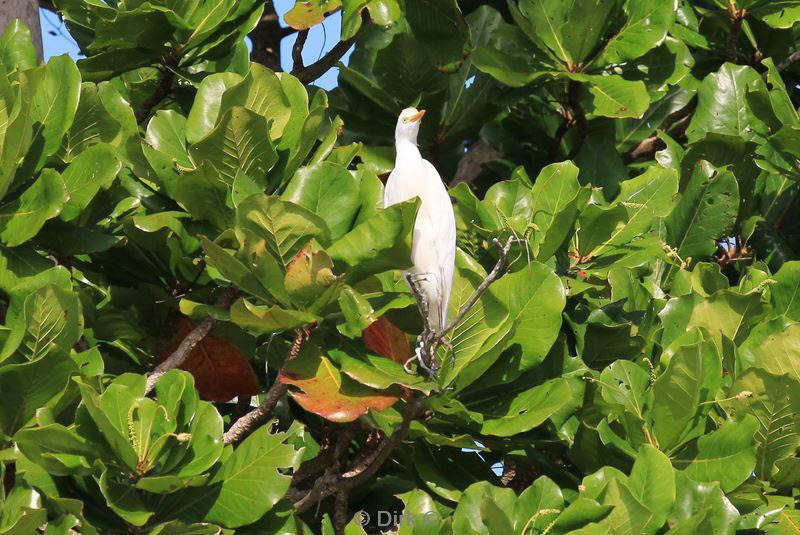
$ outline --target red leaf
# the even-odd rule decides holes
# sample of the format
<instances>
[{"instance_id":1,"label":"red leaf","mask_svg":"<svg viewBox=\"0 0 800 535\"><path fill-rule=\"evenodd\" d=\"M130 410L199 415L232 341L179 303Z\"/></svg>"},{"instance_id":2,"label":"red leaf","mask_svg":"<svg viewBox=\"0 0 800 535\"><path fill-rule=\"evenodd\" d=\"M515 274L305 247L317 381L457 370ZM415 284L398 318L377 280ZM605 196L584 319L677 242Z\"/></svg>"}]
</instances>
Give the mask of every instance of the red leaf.
<instances>
[{"instance_id":1,"label":"red leaf","mask_svg":"<svg viewBox=\"0 0 800 535\"><path fill-rule=\"evenodd\" d=\"M220 338L208 335L195 347L184 362L179 368L189 372L194 376L196 386L201 398L210 401L225 402L236 396L251 396L257 394L259 390L258 379L246 357L236 348ZM171 343L160 355L160 361L164 360L175 351L181 342L195 325L188 317L183 317L179 320L177 331Z\"/></svg>"},{"instance_id":2,"label":"red leaf","mask_svg":"<svg viewBox=\"0 0 800 535\"><path fill-rule=\"evenodd\" d=\"M307 343L302 349L299 355L289 362L278 378L282 383L299 387L302 391L291 391L290 393L297 403L306 410L314 413L334 422L349 422L368 412L369 409L381 410L392 406L399 398L399 389L377 390L358 383L340 372L329 359L322 355L319 347Z\"/></svg>"},{"instance_id":3,"label":"red leaf","mask_svg":"<svg viewBox=\"0 0 800 535\"><path fill-rule=\"evenodd\" d=\"M375 353L395 361L404 365L413 354L410 347L408 335L392 324L385 316L381 316L378 320L374 322L364 330L362 335L365 346Z\"/></svg>"}]
</instances>

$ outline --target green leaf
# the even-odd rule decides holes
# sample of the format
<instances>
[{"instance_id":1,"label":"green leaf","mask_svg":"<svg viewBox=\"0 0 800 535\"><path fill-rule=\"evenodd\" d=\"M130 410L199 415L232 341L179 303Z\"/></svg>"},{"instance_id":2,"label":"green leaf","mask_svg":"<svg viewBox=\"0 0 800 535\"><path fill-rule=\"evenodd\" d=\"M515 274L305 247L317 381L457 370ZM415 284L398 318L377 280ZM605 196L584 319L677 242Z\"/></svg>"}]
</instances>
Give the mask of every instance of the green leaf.
<instances>
[{"instance_id":1,"label":"green leaf","mask_svg":"<svg viewBox=\"0 0 800 535\"><path fill-rule=\"evenodd\" d=\"M629 487L633 495L655 515L649 524L654 530L662 526L672 508L676 498L675 489L675 474L669 458L655 447L645 444L640 447L629 478Z\"/></svg>"},{"instance_id":2,"label":"green leaf","mask_svg":"<svg viewBox=\"0 0 800 535\"><path fill-rule=\"evenodd\" d=\"M678 189L678 174L673 170L655 166L650 166L642 175L620 182L620 192L616 200L624 206L627 213L627 221L613 231L608 239L592 251L592 256L597 256L609 247L627 245L632 239L645 233L649 230L655 218L667 216L673 207L673 201Z\"/></svg>"},{"instance_id":3,"label":"green leaf","mask_svg":"<svg viewBox=\"0 0 800 535\"><path fill-rule=\"evenodd\" d=\"M246 108L236 106L226 110L213 130L199 142L189 148L192 159L196 162L205 162L211 165L220 175L221 180L231 187L238 172L243 172L259 183L264 183L267 173L277 161L277 153L268 136L268 123L264 117Z\"/></svg>"},{"instance_id":4,"label":"green leaf","mask_svg":"<svg viewBox=\"0 0 800 535\"><path fill-rule=\"evenodd\" d=\"M454 354L449 354L443 364L442 384L449 384L458 378L460 373L470 364L483 355L484 344L489 344L488 349L492 349L497 342L496 335L504 336L511 328L510 322L506 321L509 316L508 306L491 291L485 292L465 316L450 333L450 342L453 347ZM475 260L461 250L457 249L453 282L448 309L448 318L455 318L460 310L470 298L475 290L486 277L486 272ZM475 379L471 376L469 381L462 379L461 388Z\"/></svg>"},{"instance_id":5,"label":"green leaf","mask_svg":"<svg viewBox=\"0 0 800 535\"><path fill-rule=\"evenodd\" d=\"M797 261L785 262L778 272L773 275L775 283L770 286L770 299L774 310L777 315L783 315L792 320L796 321L800 321L800 262Z\"/></svg>"},{"instance_id":6,"label":"green leaf","mask_svg":"<svg viewBox=\"0 0 800 535\"><path fill-rule=\"evenodd\" d=\"M661 448L666 450L676 447L687 440L705 432L705 415L710 407L707 403L714 399L722 380L722 362L714 344L708 340L697 344L680 347L671 358L666 370L658 378L653 385L653 429Z\"/></svg>"},{"instance_id":7,"label":"green leaf","mask_svg":"<svg viewBox=\"0 0 800 535\"><path fill-rule=\"evenodd\" d=\"M709 257L716 249L716 240L724 236L730 229L736 219L739 203L738 184L732 172L726 168L716 169L709 163L701 160L696 163L688 183L674 208L666 220L667 242L676 248L678 256L683 260Z\"/></svg>"},{"instance_id":8,"label":"green leaf","mask_svg":"<svg viewBox=\"0 0 800 535\"><path fill-rule=\"evenodd\" d=\"M529 84L539 78L545 76L551 67L544 63L545 54L536 48L518 26L500 22L495 30L491 32L490 39L488 43L477 46L470 56L470 60L475 67L482 72L490 75L502 83L511 87L521 87Z\"/></svg>"},{"instance_id":9,"label":"green leaf","mask_svg":"<svg viewBox=\"0 0 800 535\"><path fill-rule=\"evenodd\" d=\"M453 72L460 66L469 48L470 29L460 9L456 0L420 0L405 5L405 17L411 29L413 35L418 41L426 43L438 70L445 72Z\"/></svg>"},{"instance_id":10,"label":"green leaf","mask_svg":"<svg viewBox=\"0 0 800 535\"><path fill-rule=\"evenodd\" d=\"M33 96L32 96L30 113L34 124L33 135L34 141L40 134L44 140L41 146L34 145L36 152L29 152L27 159L36 154L36 160L32 168L38 170L47 158L58 150L65 134L72 124L78 107L80 90L80 74L73 60L67 54L51 58L46 67L41 67L40 76L31 76Z\"/></svg>"},{"instance_id":11,"label":"green leaf","mask_svg":"<svg viewBox=\"0 0 800 535\"><path fill-rule=\"evenodd\" d=\"M15 70L22 71L36 67L37 61L37 53L33 43L32 36L30 31L20 19L12 19L8 21L3 34L0 38L0 62L5 66L8 71Z\"/></svg>"},{"instance_id":12,"label":"green leaf","mask_svg":"<svg viewBox=\"0 0 800 535\"><path fill-rule=\"evenodd\" d=\"M220 174L213 164L203 163L199 168L182 175L176 183L172 192L175 199L185 206L188 212L196 219L206 219L220 229L228 228L233 220L233 213L228 201L231 184L224 175Z\"/></svg>"},{"instance_id":13,"label":"green leaf","mask_svg":"<svg viewBox=\"0 0 800 535\"><path fill-rule=\"evenodd\" d=\"M323 161L299 169L292 178L283 194L282 199L293 202L310 210L326 221L331 232L331 238L337 239L347 232L350 228L360 204L359 193L359 183L356 177L343 166L331 162Z\"/></svg>"},{"instance_id":14,"label":"green leaf","mask_svg":"<svg viewBox=\"0 0 800 535\"><path fill-rule=\"evenodd\" d=\"M453 532L488 535L499 532L489 529L496 526L499 521L505 529L500 533L513 533L507 516L503 521L500 511L512 511L517 497L511 489L494 486L485 481L481 481L469 486L458 501L458 505L453 515ZM493 506L484 507L483 504L486 499L491 500ZM482 514L487 511L487 518Z\"/></svg>"},{"instance_id":15,"label":"green leaf","mask_svg":"<svg viewBox=\"0 0 800 535\"><path fill-rule=\"evenodd\" d=\"M119 515L127 522L136 526L143 526L153 516L154 512L149 510L142 499L139 489L125 481L119 481L110 469L106 469L97 480L100 490L108 505L115 513Z\"/></svg>"},{"instance_id":16,"label":"green leaf","mask_svg":"<svg viewBox=\"0 0 800 535\"><path fill-rule=\"evenodd\" d=\"M62 177L67 190L68 198L60 215L61 220L68 221L75 219L89 204L100 189L106 189L112 184L122 167L122 163L118 159L114 150L109 144L101 143L89 148L78 155L64 171Z\"/></svg>"},{"instance_id":17,"label":"green leaf","mask_svg":"<svg viewBox=\"0 0 800 535\"><path fill-rule=\"evenodd\" d=\"M204 237L201 236L200 239L207 258L207 262L217 270L237 287L262 300L269 301L271 296L269 291L264 287L252 271L246 266L220 246Z\"/></svg>"},{"instance_id":18,"label":"green leaf","mask_svg":"<svg viewBox=\"0 0 800 535\"><path fill-rule=\"evenodd\" d=\"M669 520L670 524L675 526L674 531L676 535L692 535L702 532L731 535L735 533L740 520L739 513L721 490L718 483L699 483L689 478L684 471L676 471L676 499L675 506L670 514Z\"/></svg>"},{"instance_id":19,"label":"green leaf","mask_svg":"<svg viewBox=\"0 0 800 535\"><path fill-rule=\"evenodd\" d=\"M19 198L0 207L0 239L5 245L13 247L21 244L33 238L39 231L47 220L54 218L61 212L68 197L68 193L61 175L52 169L45 169L29 188L25 190Z\"/></svg>"},{"instance_id":20,"label":"green leaf","mask_svg":"<svg viewBox=\"0 0 800 535\"><path fill-rule=\"evenodd\" d=\"M38 360L54 349L67 354L78 341L83 329L83 320L79 298L76 293L52 284L41 287L25 298L24 309L25 332L17 352L30 361Z\"/></svg>"},{"instance_id":21,"label":"green leaf","mask_svg":"<svg viewBox=\"0 0 800 535\"><path fill-rule=\"evenodd\" d=\"M316 316L303 311L284 309L276 305L270 307L254 305L243 299L239 299L232 306L230 310L231 321L243 328L253 332L256 336L288 330L308 325L320 319Z\"/></svg>"},{"instance_id":22,"label":"green leaf","mask_svg":"<svg viewBox=\"0 0 800 535\"><path fill-rule=\"evenodd\" d=\"M509 344L519 343L522 351L521 369L525 370L537 366L545 357L558 336L562 321L562 312L566 301L564 288L560 280L551 269L543 264L534 261L520 271L506 275L492 285L492 292L509 308L509 319L514 322L514 333Z\"/></svg>"},{"instance_id":23,"label":"green leaf","mask_svg":"<svg viewBox=\"0 0 800 535\"><path fill-rule=\"evenodd\" d=\"M196 144L209 134L213 130L219 116L222 96L227 89L241 82L243 78L238 74L230 72L223 72L209 75L204 78L199 86L190 111L185 123L185 140L191 144ZM156 117L163 113L174 113L170 111L158 111Z\"/></svg>"},{"instance_id":24,"label":"green leaf","mask_svg":"<svg viewBox=\"0 0 800 535\"><path fill-rule=\"evenodd\" d=\"M653 393L648 389L651 378L649 373L639 365L627 360L617 360L603 370L601 374L599 383L602 397L606 402L623 406L624 410L634 415L643 422L646 420L649 410L653 404Z\"/></svg>"},{"instance_id":25,"label":"green leaf","mask_svg":"<svg viewBox=\"0 0 800 535\"><path fill-rule=\"evenodd\" d=\"M572 397L572 392L566 380L559 378L534 387L514 396L510 399L499 400L495 409L484 413L484 421L480 433L498 436L511 436L528 431L539 425L570 401Z\"/></svg>"},{"instance_id":26,"label":"green leaf","mask_svg":"<svg viewBox=\"0 0 800 535\"><path fill-rule=\"evenodd\" d=\"M387 207L357 225L349 232L334 242L327 250L337 266L337 271L345 271L345 277L350 282L357 282L371 275L392 269L406 269L411 267L411 236L419 202L414 199Z\"/></svg>"},{"instance_id":27,"label":"green leaf","mask_svg":"<svg viewBox=\"0 0 800 535\"><path fill-rule=\"evenodd\" d=\"M238 205L236 212L237 235L241 235L240 241L251 255L258 256L269 254L276 260L284 273L291 260L310 238L314 238L324 246L330 241L330 232L325 221L309 210L298 205L278 198L259 194L247 198ZM335 258L331 247L327 251Z\"/></svg>"},{"instance_id":28,"label":"green leaf","mask_svg":"<svg viewBox=\"0 0 800 535\"><path fill-rule=\"evenodd\" d=\"M14 400L14 404L8 403L0 404L0 435L11 436L28 423L34 416L39 408L50 406L64 390L71 375L77 371L77 366L65 353L52 352L37 360L21 364L11 364L0 367L0 388L5 396Z\"/></svg>"},{"instance_id":29,"label":"green leaf","mask_svg":"<svg viewBox=\"0 0 800 535\"><path fill-rule=\"evenodd\" d=\"M368 353L361 355L357 359L348 352L334 349L330 351L330 357L341 366L342 372L357 381L372 388L383 390L387 389L394 385L399 385L429 394L433 390L438 386L434 382L419 376L409 374L403 369L403 365L388 358Z\"/></svg>"},{"instance_id":30,"label":"green leaf","mask_svg":"<svg viewBox=\"0 0 800 535\"><path fill-rule=\"evenodd\" d=\"M588 198L589 193L587 189L582 189L577 177L579 170L570 161L546 166L537 177L531 193L533 201L531 208L533 225L536 225L533 236L532 252L538 260L545 261L555 253L571 233L579 212Z\"/></svg>"},{"instance_id":31,"label":"green leaf","mask_svg":"<svg viewBox=\"0 0 800 535\"><path fill-rule=\"evenodd\" d=\"M271 121L269 125L269 136L265 136L265 143L271 147L270 141L274 141L281 137L292 113L290 103L283 90L281 82L274 72L257 63L251 63L249 72L242 81L228 88L221 98L220 111L226 111L235 106L241 106L264 118L265 124ZM248 173L251 177L256 178L252 173Z\"/></svg>"},{"instance_id":32,"label":"green leaf","mask_svg":"<svg viewBox=\"0 0 800 535\"><path fill-rule=\"evenodd\" d=\"M668 1L650 0L643 1L629 1L625 3L624 8L626 15L626 20L623 26L608 42L598 58L599 64L620 63L631 60L636 60L663 42L674 21L678 3L677 0Z\"/></svg>"},{"instance_id":33,"label":"green leaf","mask_svg":"<svg viewBox=\"0 0 800 535\"><path fill-rule=\"evenodd\" d=\"M755 70L748 66L726 63L715 73L709 74L703 81L698 91L698 106L686 131L686 135L690 143L703 138L709 132L739 136L746 141L754 139L762 128L752 115L748 114L745 97L748 89L764 89L765 85L760 76Z\"/></svg>"},{"instance_id":34,"label":"green leaf","mask_svg":"<svg viewBox=\"0 0 800 535\"><path fill-rule=\"evenodd\" d=\"M776 376L758 368L748 370L735 381L729 393L729 398L733 398L728 403L739 420L747 414L755 416L759 425L755 435L756 443L756 461L755 474L760 480L767 481L772 479L773 469L777 461L793 456L800 443L800 382L786 375Z\"/></svg>"},{"instance_id":35,"label":"green leaf","mask_svg":"<svg viewBox=\"0 0 800 535\"><path fill-rule=\"evenodd\" d=\"M792 323L785 324L780 318L769 322L762 323L754 328L747 339L741 344L739 358L743 368L750 367L757 367L776 375L788 375L800 382L800 324Z\"/></svg>"},{"instance_id":36,"label":"green leaf","mask_svg":"<svg viewBox=\"0 0 800 535\"><path fill-rule=\"evenodd\" d=\"M555 518L558 513L564 506L564 500L562 492L558 485L546 476L540 476L520 494L514 506L513 513L514 528L516 533L527 533L527 529L538 530L544 530Z\"/></svg>"},{"instance_id":37,"label":"green leaf","mask_svg":"<svg viewBox=\"0 0 800 535\"><path fill-rule=\"evenodd\" d=\"M106 107L98 91L100 86L91 83L85 82L81 84L78 108L75 114L75 118L63 139L57 155L67 164L80 153L96 143L104 142L114 145L118 144L123 130L120 120L110 113Z\"/></svg>"},{"instance_id":38,"label":"green leaf","mask_svg":"<svg viewBox=\"0 0 800 535\"><path fill-rule=\"evenodd\" d=\"M650 100L645 84L641 81L630 81L616 75L601 76L595 75L574 74L570 73L564 76L577 81L588 83L587 88L590 98L586 111L588 113L599 116L618 118L634 118L641 117L648 109L650 105Z\"/></svg>"},{"instance_id":39,"label":"green leaf","mask_svg":"<svg viewBox=\"0 0 800 535\"><path fill-rule=\"evenodd\" d=\"M748 415L740 421L727 421L717 430L707 435L702 436L697 440L696 452L691 459L679 459L674 461L678 466L685 470L687 475L696 481L705 482L719 481L721 488L728 493L748 478L755 467L756 460L754 436L758 428L758 422L755 417Z\"/></svg>"}]
</instances>

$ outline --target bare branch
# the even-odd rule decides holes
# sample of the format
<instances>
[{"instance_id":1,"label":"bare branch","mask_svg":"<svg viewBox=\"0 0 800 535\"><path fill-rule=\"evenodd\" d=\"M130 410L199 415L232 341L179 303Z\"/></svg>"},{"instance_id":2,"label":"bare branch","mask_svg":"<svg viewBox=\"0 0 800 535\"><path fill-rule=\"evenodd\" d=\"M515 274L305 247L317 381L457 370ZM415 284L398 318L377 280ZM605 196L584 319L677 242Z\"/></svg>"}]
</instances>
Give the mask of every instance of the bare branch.
<instances>
[{"instance_id":1,"label":"bare branch","mask_svg":"<svg viewBox=\"0 0 800 535\"><path fill-rule=\"evenodd\" d=\"M734 63L737 63L739 54L738 52L737 43L741 29L742 23L747 13L747 9L737 9L734 2L731 0L730 3L729 11L731 19L731 27L726 40L726 52L727 60Z\"/></svg>"},{"instance_id":2,"label":"bare branch","mask_svg":"<svg viewBox=\"0 0 800 535\"><path fill-rule=\"evenodd\" d=\"M337 492L335 498L333 518L334 527L336 535L344 535L345 531L345 527L350 519L349 519L347 514L348 504L348 491L344 489Z\"/></svg>"},{"instance_id":3,"label":"bare branch","mask_svg":"<svg viewBox=\"0 0 800 535\"><path fill-rule=\"evenodd\" d=\"M304 493L292 488L287 494L287 499L294 502L295 512L301 513L307 510L313 505L323 499L334 494L354 488L372 477L388 458L393 450L407 435L411 424L425 398L420 392L415 392L408 401L403 414L403 419L390 437L384 437L379 445L375 450L346 472L338 475L338 468L330 467L324 475L317 479L312 489Z\"/></svg>"},{"instance_id":4,"label":"bare branch","mask_svg":"<svg viewBox=\"0 0 800 535\"><path fill-rule=\"evenodd\" d=\"M666 131L672 128L677 132L683 132L688 124L697 105L697 99L693 98L686 106L672 113L665 118L660 125L660 129ZM623 162L630 163L641 157L651 155L665 146L657 134L654 134L643 140L629 151L623 155Z\"/></svg>"},{"instance_id":5,"label":"bare branch","mask_svg":"<svg viewBox=\"0 0 800 535\"><path fill-rule=\"evenodd\" d=\"M457 325L492 283L500 277L501 273L505 266L508 254L512 245L515 240L515 236L510 236L504 245L496 238L493 239L493 243L500 248L499 257L493 269L475 290L470 298L460 310L456 317L437 335L437 347L443 337Z\"/></svg>"},{"instance_id":6,"label":"bare branch","mask_svg":"<svg viewBox=\"0 0 800 535\"><path fill-rule=\"evenodd\" d=\"M273 384L267 392L265 399L260 405L235 421L228 430L223 434L223 444L230 444L238 443L247 434L253 429L269 417L277 403L288 390L288 386L280 381L281 372L285 369L287 363L298 355L304 340L305 334L303 330L299 329L295 331L296 333L295 338L285 361Z\"/></svg>"},{"instance_id":7,"label":"bare branch","mask_svg":"<svg viewBox=\"0 0 800 535\"><path fill-rule=\"evenodd\" d=\"M302 53L305 44L309 33L307 29L298 32L296 40L292 50L293 68L293 72L298 72L304 68Z\"/></svg>"},{"instance_id":8,"label":"bare branch","mask_svg":"<svg viewBox=\"0 0 800 535\"><path fill-rule=\"evenodd\" d=\"M503 155L480 138L463 154L459 160L454 178L449 182L449 187L453 187L459 183L463 182L470 183L480 174L483 164L499 159Z\"/></svg>"},{"instance_id":9,"label":"bare branch","mask_svg":"<svg viewBox=\"0 0 800 535\"><path fill-rule=\"evenodd\" d=\"M199 343L206 337L216 323L215 319L209 316L188 333L176 350L166 359L160 364L155 369L147 378L145 395L152 391L157 381L168 371L172 369L177 368L184 362L195 347ZM227 308L233 301L236 295L236 291L232 288L226 288L216 301L215 306Z\"/></svg>"},{"instance_id":10,"label":"bare branch","mask_svg":"<svg viewBox=\"0 0 800 535\"><path fill-rule=\"evenodd\" d=\"M295 67L292 72L302 83L307 84L313 82L324 74L338 62L355 42L357 36L350 39L339 42L319 60L312 64L298 69Z\"/></svg>"},{"instance_id":11,"label":"bare branch","mask_svg":"<svg viewBox=\"0 0 800 535\"><path fill-rule=\"evenodd\" d=\"M797 50L791 54L785 59L776 66L778 71L783 71L787 69L796 62L800 59L800 50Z\"/></svg>"}]
</instances>

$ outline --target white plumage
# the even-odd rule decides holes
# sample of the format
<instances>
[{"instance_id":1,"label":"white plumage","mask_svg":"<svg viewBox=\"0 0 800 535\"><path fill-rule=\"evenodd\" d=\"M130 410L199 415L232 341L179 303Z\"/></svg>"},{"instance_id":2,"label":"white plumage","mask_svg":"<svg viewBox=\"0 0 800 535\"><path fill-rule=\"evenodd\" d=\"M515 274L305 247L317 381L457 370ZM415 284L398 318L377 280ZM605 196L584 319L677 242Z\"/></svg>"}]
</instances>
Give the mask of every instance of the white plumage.
<instances>
[{"instance_id":1,"label":"white plumage","mask_svg":"<svg viewBox=\"0 0 800 535\"><path fill-rule=\"evenodd\" d=\"M417 137L421 119L425 112L407 107L399 116L395 133L397 153L395 167L389 176L384 191L384 207L418 197L422 201L414 226L412 248L413 273L418 275L420 288L428 300L430 325L440 331L447 325L447 311L453 279L456 242L456 233L454 212L448 193L438 173L431 163L422 158L417 146Z\"/></svg>"}]
</instances>

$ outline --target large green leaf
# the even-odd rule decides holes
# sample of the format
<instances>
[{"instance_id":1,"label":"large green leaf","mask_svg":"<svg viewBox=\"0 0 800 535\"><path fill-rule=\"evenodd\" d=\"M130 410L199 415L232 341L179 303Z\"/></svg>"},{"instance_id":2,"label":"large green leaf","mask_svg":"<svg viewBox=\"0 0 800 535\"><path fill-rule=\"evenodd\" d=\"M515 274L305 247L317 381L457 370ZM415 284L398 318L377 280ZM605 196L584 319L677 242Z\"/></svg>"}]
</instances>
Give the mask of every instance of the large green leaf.
<instances>
[{"instance_id":1,"label":"large green leaf","mask_svg":"<svg viewBox=\"0 0 800 535\"><path fill-rule=\"evenodd\" d=\"M679 445L686 440L704 432L706 415L709 408L708 403L714 399L722 380L722 362L714 344L710 340L679 348L671 358L667 369L658 377L653 386L653 428L660 447L667 450Z\"/></svg>"},{"instance_id":2,"label":"large green leaf","mask_svg":"<svg viewBox=\"0 0 800 535\"><path fill-rule=\"evenodd\" d=\"M67 190L68 198L60 215L61 219L68 221L75 219L88 205L100 189L106 189L112 184L123 165L116 156L116 152L109 144L101 143L92 146L78 155L64 171L62 177Z\"/></svg>"},{"instance_id":3,"label":"large green leaf","mask_svg":"<svg viewBox=\"0 0 800 535\"><path fill-rule=\"evenodd\" d=\"M739 357L741 368L752 367L761 368L775 375L788 375L800 382L800 324L792 323L784 324L782 317L772 321L760 324L753 329L749 337L741 344Z\"/></svg>"},{"instance_id":4,"label":"large green leaf","mask_svg":"<svg viewBox=\"0 0 800 535\"><path fill-rule=\"evenodd\" d=\"M40 408L47 407L64 391L70 376L78 370L76 365L64 352L51 352L38 360L20 364L3 365L0 369L0 388L5 396L15 402L0 404L0 435L10 436L29 422Z\"/></svg>"},{"instance_id":5,"label":"large green leaf","mask_svg":"<svg viewBox=\"0 0 800 535\"><path fill-rule=\"evenodd\" d=\"M676 500L675 488L675 474L669 458L655 447L645 443L638 451L629 479L629 488L634 496L653 513L654 517L650 522L651 529L660 529Z\"/></svg>"},{"instance_id":6,"label":"large green leaf","mask_svg":"<svg viewBox=\"0 0 800 535\"><path fill-rule=\"evenodd\" d=\"M222 97L226 90L242 81L242 77L235 73L229 72L210 74L202 80L185 123L185 140L192 145L201 140L213 130L219 116Z\"/></svg>"},{"instance_id":7,"label":"large green leaf","mask_svg":"<svg viewBox=\"0 0 800 535\"><path fill-rule=\"evenodd\" d=\"M775 313L779 315L784 315L788 318L794 321L800 321L800 262L797 261L785 262L778 272L773 275L775 283L770 286L770 297Z\"/></svg>"},{"instance_id":8,"label":"large green leaf","mask_svg":"<svg viewBox=\"0 0 800 535\"><path fill-rule=\"evenodd\" d=\"M412 33L417 40L426 44L429 48L431 55L439 70L446 72L453 72L462 62L469 48L469 38L470 28L463 16L456 0L421 0L405 4L405 16L411 28Z\"/></svg>"},{"instance_id":9,"label":"large green leaf","mask_svg":"<svg viewBox=\"0 0 800 535\"><path fill-rule=\"evenodd\" d=\"M330 232L324 220L304 207L275 197L258 194L249 197L239 204L236 211L237 232L243 236L240 241L251 255L256 256L269 253L279 264L283 271L297 252L309 239L314 238L324 245L330 241Z\"/></svg>"},{"instance_id":10,"label":"large green leaf","mask_svg":"<svg viewBox=\"0 0 800 535\"><path fill-rule=\"evenodd\" d=\"M242 81L229 87L222 96L220 110L225 113L230 107L241 106L264 118L265 124L269 122L269 134L266 138L266 144L271 145L270 140L277 140L282 134L291 117L291 110L290 103L282 88L281 82L274 72L257 63L251 63L249 72Z\"/></svg>"},{"instance_id":11,"label":"large green leaf","mask_svg":"<svg viewBox=\"0 0 800 535\"><path fill-rule=\"evenodd\" d=\"M268 135L268 122L264 117L244 107L236 106L226 110L213 130L200 141L190 147L190 154L195 162L207 162L221 175L221 179L231 186L238 172L243 172L260 184L264 182L267 173L277 161L277 155Z\"/></svg>"},{"instance_id":12,"label":"large green leaf","mask_svg":"<svg viewBox=\"0 0 800 535\"><path fill-rule=\"evenodd\" d=\"M327 250L331 257L337 264L338 271L344 271L348 281L356 282L374 274L393 269L406 269L411 267L411 236L419 201L415 199L387 207L357 225L349 232L334 242Z\"/></svg>"},{"instance_id":13,"label":"large green leaf","mask_svg":"<svg viewBox=\"0 0 800 535\"><path fill-rule=\"evenodd\" d=\"M707 482L719 481L721 488L728 493L749 477L755 468L756 460L755 434L759 425L757 419L750 414L740 421L727 421L717 430L698 439L695 451L686 453L682 458L674 461L677 466L686 471L687 475L696 481ZM689 453L694 454L689 458Z\"/></svg>"},{"instance_id":14,"label":"large green leaf","mask_svg":"<svg viewBox=\"0 0 800 535\"><path fill-rule=\"evenodd\" d=\"M519 343L522 351L521 369L529 369L539 364L547 354L558 335L562 321L561 315L565 304L565 291L561 282L552 270L543 264L534 261L520 271L505 275L492 286L492 292L509 308L509 319L514 322L514 333L509 343Z\"/></svg>"},{"instance_id":15,"label":"large green leaf","mask_svg":"<svg viewBox=\"0 0 800 535\"><path fill-rule=\"evenodd\" d=\"M627 245L632 239L645 233L649 230L655 217L665 217L673 209L673 199L677 192L678 186L678 176L674 170L655 166L651 166L643 174L620 183L620 192L616 200L624 206L627 213L627 222L614 229L609 238L591 252L592 256L597 256L610 247Z\"/></svg>"},{"instance_id":16,"label":"large green leaf","mask_svg":"<svg viewBox=\"0 0 800 535\"><path fill-rule=\"evenodd\" d=\"M37 63L37 53L33 43L32 36L30 31L20 19L13 19L8 22L3 34L0 38L0 61L8 71L15 70L26 70L35 67Z\"/></svg>"},{"instance_id":17,"label":"large green leaf","mask_svg":"<svg viewBox=\"0 0 800 535\"><path fill-rule=\"evenodd\" d=\"M343 166L330 162L324 161L299 169L293 176L282 196L285 200L293 202L310 210L325 220L331 232L331 238L337 239L349 230L360 204L359 193L359 184L357 178Z\"/></svg>"},{"instance_id":18,"label":"large green leaf","mask_svg":"<svg viewBox=\"0 0 800 535\"><path fill-rule=\"evenodd\" d=\"M45 169L38 178L19 198L0 207L0 238L6 246L17 246L33 238L39 231L47 220L54 218L61 212L68 197L68 193L61 175L52 169Z\"/></svg>"},{"instance_id":19,"label":"large green leaf","mask_svg":"<svg viewBox=\"0 0 800 535\"><path fill-rule=\"evenodd\" d=\"M739 203L738 185L735 177L729 169L716 169L709 163L701 160L696 163L688 183L674 208L666 220L667 242L675 248L678 255L682 260L695 259L710 256L716 249L716 240L723 237L730 229L736 219Z\"/></svg>"},{"instance_id":20,"label":"large green leaf","mask_svg":"<svg viewBox=\"0 0 800 535\"><path fill-rule=\"evenodd\" d=\"M767 481L771 479L776 461L792 456L800 445L800 382L788 376L775 376L761 369L748 369L731 387L729 404L738 418L742 418L746 414L752 414L758 420L758 429L756 433L756 459L755 474L759 479Z\"/></svg>"},{"instance_id":21,"label":"large green leaf","mask_svg":"<svg viewBox=\"0 0 800 535\"><path fill-rule=\"evenodd\" d=\"M678 0L652 0L632 1L628 0L625 4L626 21L622 28L608 41L599 57L600 63L622 63L626 61L638 59L661 43L665 38L674 20L678 4Z\"/></svg>"},{"instance_id":22,"label":"large green leaf","mask_svg":"<svg viewBox=\"0 0 800 535\"><path fill-rule=\"evenodd\" d=\"M483 434L502 436L511 436L528 431L539 425L570 401L573 393L565 379L559 378L527 390L510 398L499 400L495 409L484 413L484 420L481 430Z\"/></svg>"},{"instance_id":23,"label":"large green leaf","mask_svg":"<svg viewBox=\"0 0 800 535\"><path fill-rule=\"evenodd\" d=\"M749 66L726 63L715 73L709 74L703 81L698 92L698 105L687 130L686 134L690 142L698 140L710 132L739 136L746 141L753 140L762 129L755 118L747 112L746 93L749 88L764 89L765 85L759 74Z\"/></svg>"},{"instance_id":24,"label":"large green leaf","mask_svg":"<svg viewBox=\"0 0 800 535\"><path fill-rule=\"evenodd\" d=\"M648 109L650 105L650 100L645 84L641 81L630 81L616 75L601 75L567 74L568 78L581 82L587 82L587 90L590 98L586 111L591 114L604 117L623 118L634 118L641 117Z\"/></svg>"},{"instance_id":25,"label":"large green leaf","mask_svg":"<svg viewBox=\"0 0 800 535\"><path fill-rule=\"evenodd\" d=\"M549 165L542 170L537 177L532 190L532 222L535 226L533 235L532 252L538 260L544 261L552 256L570 234L579 212L588 198L588 191L582 188L577 178L579 170L570 162Z\"/></svg>"},{"instance_id":26,"label":"large green leaf","mask_svg":"<svg viewBox=\"0 0 800 535\"><path fill-rule=\"evenodd\" d=\"M40 288L26 297L24 307L25 332L17 352L29 361L37 360L54 349L64 353L68 354L80 337L83 327L83 320L79 298L76 293L52 284Z\"/></svg>"}]
</instances>

